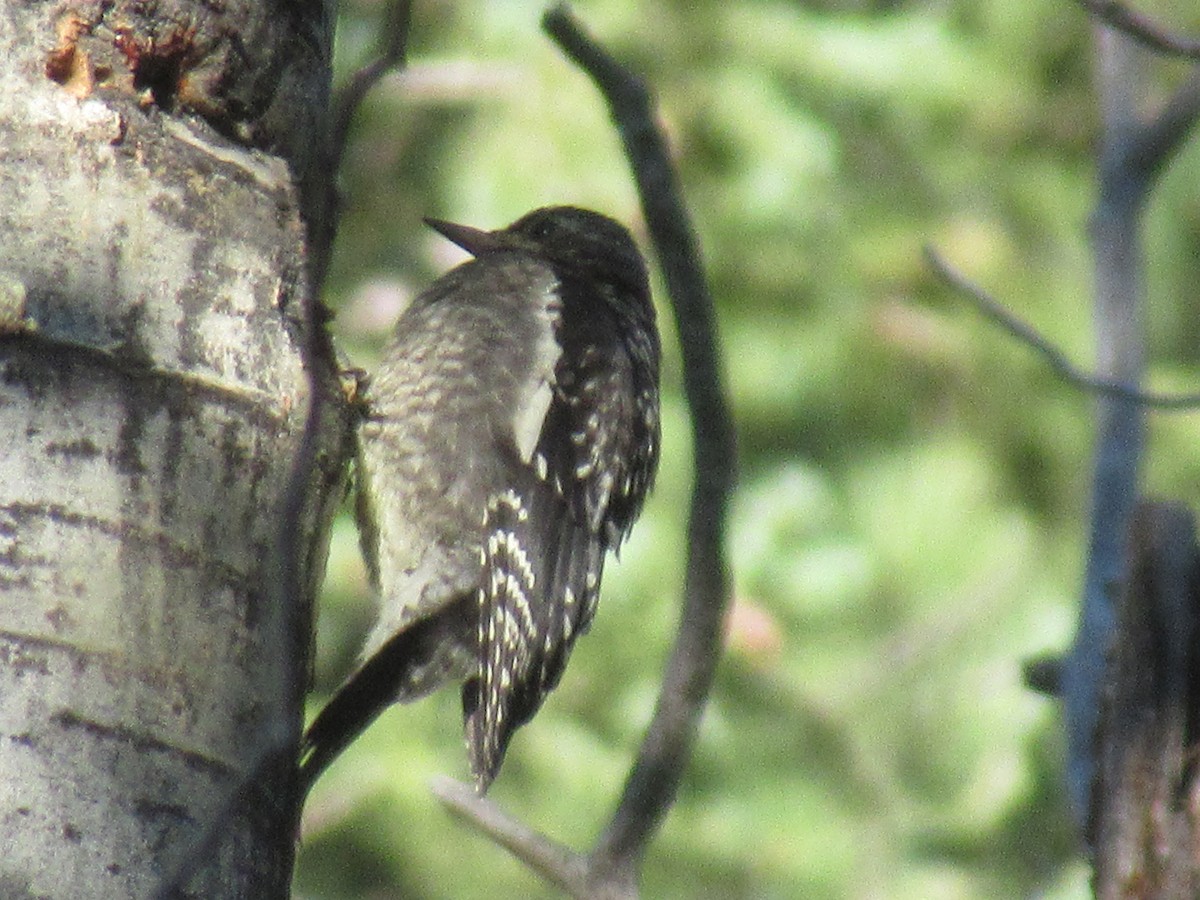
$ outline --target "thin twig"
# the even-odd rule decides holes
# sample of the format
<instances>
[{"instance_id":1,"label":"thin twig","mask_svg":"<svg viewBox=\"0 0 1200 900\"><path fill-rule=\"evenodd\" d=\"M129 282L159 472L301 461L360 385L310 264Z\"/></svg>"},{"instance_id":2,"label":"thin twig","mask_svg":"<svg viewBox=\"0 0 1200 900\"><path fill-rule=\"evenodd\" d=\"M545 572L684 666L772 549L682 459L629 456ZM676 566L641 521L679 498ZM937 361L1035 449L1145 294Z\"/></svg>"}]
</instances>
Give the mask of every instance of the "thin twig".
<instances>
[{"instance_id":1,"label":"thin twig","mask_svg":"<svg viewBox=\"0 0 1200 900\"><path fill-rule=\"evenodd\" d=\"M327 399L320 384L314 360L334 360L335 356L328 334L321 325L319 301L328 267L337 221L337 204L331 199L327 205L328 231L312 236L311 297L309 367L311 401L302 442L294 464L285 504L283 544L283 601L300 596L304 586L295 580L301 569L296 529L308 489L309 474L317 464L317 437L325 425ZM336 192L336 175L342 163L352 120L366 95L387 72L405 67L411 22L412 0L393 0L388 6L380 33L377 57L358 70L331 100L329 192L332 199ZM346 434L351 427L355 413L347 403L337 409ZM294 798L297 824L307 794L298 785Z\"/></svg>"},{"instance_id":2,"label":"thin twig","mask_svg":"<svg viewBox=\"0 0 1200 900\"><path fill-rule=\"evenodd\" d=\"M319 302L336 232L336 173L342 163L351 121L365 96L385 73L405 64L412 0L396 0L389 7L377 58L356 72L331 102L328 153L328 199L323 220L309 231L309 265L305 287L306 367L309 377L309 409L282 503L279 538L266 565L264 583L270 586L266 604L270 618L263 630L273 636L281 667L280 681L291 702L275 710L256 734L256 748L246 762L244 773L229 789L203 827L199 829L162 882L156 896L165 900L176 895L210 856L220 836L220 826L253 796L262 796L269 801L289 795L287 790L267 790L280 769L279 759L298 744L297 716L288 714L289 707L298 711L303 691L302 671L296 662L307 654L309 615L304 615L304 628L291 628L289 618L306 608L296 600L309 594L309 585L301 578L307 558L303 548L309 519L312 476L318 464L318 448L327 429L326 393L337 390L322 381L322 374L332 371L333 351L322 325L324 318ZM295 795L291 820L298 821L303 796ZM348 415L338 416L347 427Z\"/></svg>"},{"instance_id":3,"label":"thin twig","mask_svg":"<svg viewBox=\"0 0 1200 900\"><path fill-rule=\"evenodd\" d=\"M702 269L697 243L647 87L582 30L565 4L547 11L542 26L563 51L592 78L607 102L635 176L645 216L671 300L683 356L684 387L692 419L695 475L688 529L688 554L682 617L653 718L612 820L590 856L594 875L612 884L635 884L646 845L673 802L692 748L720 655L722 625L729 595L723 539L727 501L733 485L735 462L733 427L725 399L717 347L714 306Z\"/></svg>"},{"instance_id":4,"label":"thin twig","mask_svg":"<svg viewBox=\"0 0 1200 900\"><path fill-rule=\"evenodd\" d=\"M478 795L474 788L446 777L438 777L431 782L430 789L448 810L504 848L551 883L576 897L587 897L587 859L582 855L535 831L507 814L494 802Z\"/></svg>"},{"instance_id":5,"label":"thin twig","mask_svg":"<svg viewBox=\"0 0 1200 900\"><path fill-rule=\"evenodd\" d=\"M1190 410L1200 407L1200 394L1168 395L1143 391L1127 384L1098 377L1076 367L1061 350L1051 344L1032 327L1018 319L997 301L955 269L934 248L926 246L924 253L927 261L939 277L964 296L970 299L979 311L1014 337L1041 355L1055 372L1067 382L1088 392L1132 402L1166 411Z\"/></svg>"},{"instance_id":6,"label":"thin twig","mask_svg":"<svg viewBox=\"0 0 1200 900\"><path fill-rule=\"evenodd\" d=\"M337 93L332 103L331 154L332 171L338 171L348 142L348 135L353 118L365 97L384 75L393 69L401 70L405 67L411 22L412 0L394 0L388 7L385 21L380 32L380 42L376 58L359 69Z\"/></svg>"},{"instance_id":7,"label":"thin twig","mask_svg":"<svg viewBox=\"0 0 1200 900\"><path fill-rule=\"evenodd\" d=\"M326 166L329 174L320 222L310 222L310 243L311 275L319 294L332 257L333 244L337 230L340 207L336 174L341 168L353 119L366 96L384 75L393 70L401 70L406 66L407 52L411 21L412 0L393 0L388 6L380 32L379 46L376 57L353 74L347 83L336 92L330 104L330 123Z\"/></svg>"},{"instance_id":8,"label":"thin twig","mask_svg":"<svg viewBox=\"0 0 1200 900\"><path fill-rule=\"evenodd\" d=\"M1159 52L1196 59L1200 59L1200 40L1176 34L1153 21L1147 16L1116 0L1075 0L1083 9L1102 23Z\"/></svg>"},{"instance_id":9,"label":"thin twig","mask_svg":"<svg viewBox=\"0 0 1200 900\"><path fill-rule=\"evenodd\" d=\"M1127 146L1122 148L1120 164L1133 177L1143 179L1146 183L1142 193L1148 196L1155 180L1185 141L1189 138L1200 116L1200 65L1193 68L1155 118L1147 122L1139 122L1128 136Z\"/></svg>"}]
</instances>

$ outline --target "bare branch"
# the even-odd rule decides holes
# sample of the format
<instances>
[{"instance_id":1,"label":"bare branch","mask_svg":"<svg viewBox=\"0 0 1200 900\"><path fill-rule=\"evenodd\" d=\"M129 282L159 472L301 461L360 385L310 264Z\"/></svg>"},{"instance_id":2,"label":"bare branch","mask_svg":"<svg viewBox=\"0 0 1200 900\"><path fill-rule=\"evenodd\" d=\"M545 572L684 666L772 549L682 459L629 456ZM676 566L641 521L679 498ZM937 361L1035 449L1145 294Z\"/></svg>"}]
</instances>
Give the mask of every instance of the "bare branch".
<instances>
[{"instance_id":1,"label":"bare branch","mask_svg":"<svg viewBox=\"0 0 1200 900\"><path fill-rule=\"evenodd\" d=\"M1094 318L1098 374L1137 389L1144 377L1146 296L1141 216L1156 181L1194 123L1198 104L1196 75L1189 77L1156 119L1144 123L1137 113L1144 100L1144 56L1123 32L1102 28L1095 30L1096 82L1102 125L1098 154L1097 200L1090 222L1094 271ZM1084 839L1089 838L1088 821L1095 804L1101 734L1098 724L1117 614L1112 586L1128 576L1128 547L1125 540L1139 495L1139 476L1145 443L1145 405L1115 396L1100 396L1097 405L1088 544L1081 609L1076 634L1063 665L1062 694L1067 741L1067 785L1073 812Z\"/></svg>"},{"instance_id":2,"label":"bare branch","mask_svg":"<svg viewBox=\"0 0 1200 900\"><path fill-rule=\"evenodd\" d=\"M1158 116L1150 122L1142 123L1130 133L1121 153L1121 164L1132 173L1147 181L1145 192L1149 191L1154 180L1190 135L1200 116L1200 66L1194 68L1173 94Z\"/></svg>"},{"instance_id":3,"label":"bare branch","mask_svg":"<svg viewBox=\"0 0 1200 900\"><path fill-rule=\"evenodd\" d=\"M1178 35L1156 23L1143 14L1116 0L1075 0L1083 9L1099 21L1152 49L1167 54L1200 59L1200 39L1191 38Z\"/></svg>"},{"instance_id":4,"label":"bare branch","mask_svg":"<svg viewBox=\"0 0 1200 900\"><path fill-rule=\"evenodd\" d=\"M732 421L726 404L716 343L714 306L701 266L697 244L647 87L582 30L565 5L547 11L542 27L564 52L592 78L606 100L629 159L672 304L684 362L684 385L691 412L695 476L688 528L689 548L681 623L665 672L655 713L614 815L591 853L582 857L502 815L496 806L463 787L440 782L434 791L451 807L552 882L583 898L636 898L641 862L648 842L674 801L716 670L729 591L724 549L725 516L734 476L735 459Z\"/></svg>"},{"instance_id":5,"label":"bare branch","mask_svg":"<svg viewBox=\"0 0 1200 900\"><path fill-rule=\"evenodd\" d=\"M684 383L693 425L695 476L688 530L688 557L681 622L652 721L614 816L591 855L592 872L612 884L635 884L646 844L673 802L713 680L721 646L722 625L729 594L723 540L727 500L732 487L735 462L733 427L724 397L716 341L713 303L702 269L697 244L647 87L583 31L565 4L547 11L542 26L563 51L592 78L607 102L635 176L645 216L672 303L684 364Z\"/></svg>"},{"instance_id":6,"label":"bare branch","mask_svg":"<svg viewBox=\"0 0 1200 900\"><path fill-rule=\"evenodd\" d=\"M478 830L551 883L575 897L587 897L587 861L586 857L533 830L503 812L496 803L477 794L474 788L446 777L438 777L431 782L430 789L449 811Z\"/></svg>"},{"instance_id":7,"label":"bare branch","mask_svg":"<svg viewBox=\"0 0 1200 900\"><path fill-rule=\"evenodd\" d=\"M365 97L384 75L394 69L401 70L405 67L411 20L412 0L394 0L389 5L380 35L379 49L376 58L358 70L336 95L332 104L331 153L331 171L338 172L346 145L352 119Z\"/></svg>"},{"instance_id":8,"label":"bare branch","mask_svg":"<svg viewBox=\"0 0 1200 900\"><path fill-rule=\"evenodd\" d=\"M306 350L310 379L309 404L301 443L295 458L281 514L279 539L269 562L267 631L277 636L281 688L298 704L304 688L304 674L296 663L307 656L304 647L293 645L292 636L303 632L302 643L307 646L311 615L298 601L312 593L300 577L306 568L303 552L303 523L322 436L330 427L329 417L340 418L343 431L349 427L349 403L329 410L327 398L337 393L328 380L334 353L322 325L319 297L328 266L337 225L336 174L341 164L352 119L365 96L386 72L404 64L411 20L411 0L396 0L389 6L377 58L356 72L331 102L327 171L327 199L319 222L310 222L308 283L305 299L308 334ZM281 705L252 736L245 768L162 881L157 897L173 897L210 855L231 812L253 795L261 795L269 803L289 795L289 790L264 790L280 767L279 758L292 752L298 741L295 716L286 716L287 705ZM304 797L293 791L294 817L298 821ZM303 614L304 627L294 629L289 617Z\"/></svg>"},{"instance_id":9,"label":"bare branch","mask_svg":"<svg viewBox=\"0 0 1200 900\"><path fill-rule=\"evenodd\" d=\"M1029 325L1017 318L992 297L957 271L933 248L927 246L924 251L927 262L946 283L971 301L982 314L1014 337L1040 354L1054 371L1067 382L1089 392L1133 402L1145 406L1168 411L1188 410L1200 407L1200 394L1167 395L1143 391L1124 383L1102 378L1083 371L1070 362L1063 352L1051 344Z\"/></svg>"},{"instance_id":10,"label":"bare branch","mask_svg":"<svg viewBox=\"0 0 1200 900\"><path fill-rule=\"evenodd\" d=\"M310 241L311 277L318 295L322 287L332 255L333 242L336 234L340 207L336 174L340 170L353 118L367 94L389 70L405 68L411 19L412 0L391 0L387 8L385 20L380 30L380 40L376 58L358 70L332 99L329 120L328 145L326 166L328 172L322 213L318 221L310 222Z\"/></svg>"}]
</instances>

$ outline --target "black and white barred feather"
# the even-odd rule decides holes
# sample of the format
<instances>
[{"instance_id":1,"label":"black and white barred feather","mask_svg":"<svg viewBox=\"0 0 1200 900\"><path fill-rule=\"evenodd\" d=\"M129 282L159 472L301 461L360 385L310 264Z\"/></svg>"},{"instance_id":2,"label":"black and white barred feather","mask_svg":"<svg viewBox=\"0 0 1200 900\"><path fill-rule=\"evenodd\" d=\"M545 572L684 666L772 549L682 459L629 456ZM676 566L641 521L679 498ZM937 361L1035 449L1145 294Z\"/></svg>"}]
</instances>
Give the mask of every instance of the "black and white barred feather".
<instances>
[{"instance_id":1,"label":"black and white barred feather","mask_svg":"<svg viewBox=\"0 0 1200 900\"><path fill-rule=\"evenodd\" d=\"M601 215L569 206L536 210L502 231L486 232L438 221L430 224L477 257L435 282L401 318L380 371L367 391L370 414L360 434L360 529L369 566L380 596L380 614L359 667L305 735L304 787L389 703L419 697L446 681L461 680L469 760L481 793L496 775L513 731L532 717L561 677L573 644L594 617L606 552L624 541L653 482L659 451L659 343L644 264L626 229Z\"/></svg>"}]
</instances>

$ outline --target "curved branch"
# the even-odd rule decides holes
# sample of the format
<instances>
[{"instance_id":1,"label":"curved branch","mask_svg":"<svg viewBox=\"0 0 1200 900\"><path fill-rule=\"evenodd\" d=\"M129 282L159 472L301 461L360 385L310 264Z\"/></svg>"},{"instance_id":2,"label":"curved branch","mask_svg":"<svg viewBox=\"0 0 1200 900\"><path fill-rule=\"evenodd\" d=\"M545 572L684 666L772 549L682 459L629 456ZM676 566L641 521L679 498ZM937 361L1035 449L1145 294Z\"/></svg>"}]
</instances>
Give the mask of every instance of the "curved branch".
<instances>
[{"instance_id":1,"label":"curved branch","mask_svg":"<svg viewBox=\"0 0 1200 900\"><path fill-rule=\"evenodd\" d=\"M381 33L377 57L358 70L338 92L332 101L331 154L332 172L338 171L343 156L352 119L367 94L385 74L394 69L403 69L406 64L407 48L411 24L412 0L395 0L389 6Z\"/></svg>"},{"instance_id":2,"label":"curved branch","mask_svg":"<svg viewBox=\"0 0 1200 900\"><path fill-rule=\"evenodd\" d=\"M1172 55L1200 59L1200 39L1191 38L1178 35L1159 25L1143 14L1116 0L1075 0L1083 9L1096 19L1109 27L1122 33L1153 50Z\"/></svg>"},{"instance_id":3,"label":"curved branch","mask_svg":"<svg viewBox=\"0 0 1200 900\"><path fill-rule=\"evenodd\" d=\"M388 71L405 69L413 0L393 0L388 5L380 35L379 47L375 58L355 72L333 97L330 106L327 160L326 164L328 175L322 215L319 222L310 223L310 251L312 279L318 290L323 284L332 255L332 248L337 229L340 207L336 177L342 163L352 119L369 92Z\"/></svg>"},{"instance_id":4,"label":"curved branch","mask_svg":"<svg viewBox=\"0 0 1200 900\"><path fill-rule=\"evenodd\" d=\"M1123 400L1164 411L1188 411L1200 407L1200 393L1174 395L1143 391L1127 383L1105 378L1088 373L1075 366L1060 349L1052 345L1031 326L1017 318L994 298L951 266L935 248L927 246L924 251L927 262L938 276L972 302L983 315L1042 356L1054 372L1067 382L1086 391L1110 398Z\"/></svg>"},{"instance_id":5,"label":"curved branch","mask_svg":"<svg viewBox=\"0 0 1200 900\"><path fill-rule=\"evenodd\" d=\"M714 306L702 269L697 244L647 87L583 31L564 4L547 11L542 26L559 47L592 78L607 102L635 176L645 216L672 303L684 363L684 385L692 420L695 474L688 528L688 555L683 614L653 718L613 818L591 855L594 876L604 872L612 882L635 882L646 845L673 802L713 680L721 646L721 631L729 594L723 539L727 501L733 485L735 461L733 424L724 398L721 368L717 351Z\"/></svg>"},{"instance_id":6,"label":"curved branch","mask_svg":"<svg viewBox=\"0 0 1200 900\"><path fill-rule=\"evenodd\" d=\"M437 777L430 784L431 791L450 812L482 833L551 883L575 897L587 897L587 860L585 856L535 831L507 814L494 802L477 794L475 788L446 777Z\"/></svg>"},{"instance_id":7,"label":"curved branch","mask_svg":"<svg viewBox=\"0 0 1200 900\"><path fill-rule=\"evenodd\" d=\"M699 723L715 675L729 593L724 547L725 517L735 469L734 431L722 384L723 380L717 349L714 306L702 269L696 240L646 85L585 33L564 4L546 12L542 28L596 84L607 103L633 171L646 220L670 296L684 363L684 387L691 413L695 476L688 526L689 548L681 623L665 671L655 712L614 814L593 850L584 856L561 846L502 814L493 803L473 796L468 789L442 781L434 788L441 801L552 882L581 898L635 898L646 845L672 805L694 744Z\"/></svg>"},{"instance_id":8,"label":"curved branch","mask_svg":"<svg viewBox=\"0 0 1200 900\"><path fill-rule=\"evenodd\" d=\"M1143 96L1140 60L1130 39L1115 31L1100 29L1096 35L1097 87L1103 126L1100 137L1097 202L1090 221L1095 277L1094 316L1099 374L1137 389L1145 369L1144 324L1146 300L1141 216L1156 181L1200 115L1200 76L1193 72L1154 119L1145 122L1137 115ZM1101 733L1097 728L1117 615L1112 588L1128 574L1128 550L1125 540L1136 503L1145 438L1144 405L1127 399L1103 395L1097 404L1088 547L1079 625L1063 667L1062 696L1067 738L1067 784L1073 811L1084 837L1095 801Z\"/></svg>"}]
</instances>

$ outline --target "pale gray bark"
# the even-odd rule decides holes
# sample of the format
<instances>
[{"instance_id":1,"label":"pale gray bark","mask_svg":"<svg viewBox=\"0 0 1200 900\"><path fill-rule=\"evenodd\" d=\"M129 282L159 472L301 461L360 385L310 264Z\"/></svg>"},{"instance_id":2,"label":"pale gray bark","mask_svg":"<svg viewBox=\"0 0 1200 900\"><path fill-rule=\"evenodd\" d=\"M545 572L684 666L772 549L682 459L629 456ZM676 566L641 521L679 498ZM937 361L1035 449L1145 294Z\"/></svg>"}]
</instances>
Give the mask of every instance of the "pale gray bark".
<instances>
[{"instance_id":1,"label":"pale gray bark","mask_svg":"<svg viewBox=\"0 0 1200 900\"><path fill-rule=\"evenodd\" d=\"M312 132L324 115L329 27L320 3L160 3L148 13L132 4L0 2L0 897L131 898L155 896L213 816L221 816L211 860L205 859L182 897L284 897L291 876L291 779L312 591L322 572L326 532L344 474L346 414L328 356L314 337L302 213L319 220L320 190L295 188L293 173L310 171L321 143ZM305 501L295 522L281 522L314 384L329 397L311 434L317 465L301 475ZM280 528L285 528L304 591L285 598L268 582L280 573ZM243 785L251 768L263 775Z\"/></svg>"}]
</instances>

